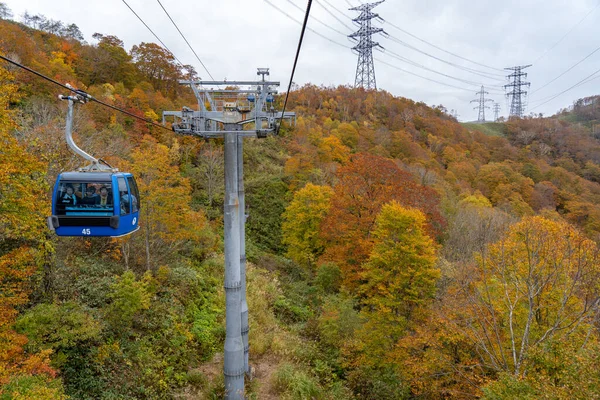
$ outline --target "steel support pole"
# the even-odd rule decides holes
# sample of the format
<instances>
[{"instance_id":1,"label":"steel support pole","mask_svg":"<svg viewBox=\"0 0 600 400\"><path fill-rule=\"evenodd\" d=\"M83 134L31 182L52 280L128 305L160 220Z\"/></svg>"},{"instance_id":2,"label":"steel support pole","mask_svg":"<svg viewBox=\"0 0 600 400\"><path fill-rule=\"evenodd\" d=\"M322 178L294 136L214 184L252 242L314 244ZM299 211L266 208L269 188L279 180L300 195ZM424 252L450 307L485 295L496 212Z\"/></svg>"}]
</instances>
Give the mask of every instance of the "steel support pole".
<instances>
[{"instance_id":1,"label":"steel support pole","mask_svg":"<svg viewBox=\"0 0 600 400\"><path fill-rule=\"evenodd\" d=\"M225 184L224 219L225 257L225 284L226 306L226 333L224 354L225 400L244 400L244 347L241 332L241 295L240 258L240 214L238 194L237 153L237 134L227 132L224 136L225 142Z\"/></svg>"},{"instance_id":2,"label":"steel support pole","mask_svg":"<svg viewBox=\"0 0 600 400\"><path fill-rule=\"evenodd\" d=\"M98 160L81 149L76 145L73 139L72 134L73 116L74 104L74 100L78 100L76 98L68 96L59 96L59 99L64 100L68 100L68 106L66 122L65 133L66 141L69 147L78 155L96 164L98 163Z\"/></svg>"},{"instance_id":3,"label":"steel support pole","mask_svg":"<svg viewBox=\"0 0 600 400\"><path fill-rule=\"evenodd\" d=\"M241 135L237 135L237 162L238 184L238 190L240 217L240 265L241 287L241 331L244 348L244 368L247 375L250 376L249 357L249 343L248 339L249 331L248 307L246 297L246 265L245 242L245 224L246 220L245 207L245 193L244 184L243 161L243 143L244 137Z\"/></svg>"}]
</instances>

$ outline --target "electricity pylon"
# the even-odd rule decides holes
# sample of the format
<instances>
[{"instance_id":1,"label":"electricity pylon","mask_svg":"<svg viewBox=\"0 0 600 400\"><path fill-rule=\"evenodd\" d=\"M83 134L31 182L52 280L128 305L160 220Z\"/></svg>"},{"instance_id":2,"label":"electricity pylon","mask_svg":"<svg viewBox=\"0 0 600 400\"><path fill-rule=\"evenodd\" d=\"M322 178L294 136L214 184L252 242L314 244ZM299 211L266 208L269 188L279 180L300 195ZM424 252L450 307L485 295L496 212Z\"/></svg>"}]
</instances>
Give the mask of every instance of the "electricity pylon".
<instances>
[{"instance_id":1,"label":"electricity pylon","mask_svg":"<svg viewBox=\"0 0 600 400\"><path fill-rule=\"evenodd\" d=\"M373 59L372 48L377 47L384 48L380 44L372 40L372 35L379 33L385 33L382 28L376 28L372 27L371 20L375 18L382 20L379 15L370 11L385 0L381 0L374 3L365 3L356 7L350 8L350 10L359 11L360 15L352 20L361 27L357 32L352 33L349 37L354 40L358 40L358 43L352 48L358 55L358 60L355 81L355 88L362 87L367 90L373 89L377 89Z\"/></svg>"},{"instance_id":2,"label":"electricity pylon","mask_svg":"<svg viewBox=\"0 0 600 400\"><path fill-rule=\"evenodd\" d=\"M479 103L478 106L473 108L474 109L478 109L478 122L486 122L485 119L485 109L487 109L491 108L485 104L488 102L492 102L493 100L485 98L485 95L490 93L484 90L484 86L481 86L481 90L475 94L479 95L479 99L472 100L470 103Z\"/></svg>"},{"instance_id":3,"label":"electricity pylon","mask_svg":"<svg viewBox=\"0 0 600 400\"><path fill-rule=\"evenodd\" d=\"M525 109L523 98L527 95L527 91L522 89L522 87L529 87L531 82L527 82L522 79L527 77L527 73L522 72L522 70L531 66L532 65L525 65L523 66L518 66L506 68L504 69L514 71L507 77L513 81L503 87L506 88L512 88L512 90L506 94L507 97L511 97L511 102L510 106L509 117L516 117L520 118L523 116Z\"/></svg>"},{"instance_id":4,"label":"electricity pylon","mask_svg":"<svg viewBox=\"0 0 600 400\"><path fill-rule=\"evenodd\" d=\"M498 122L499 119L500 105L499 103L494 103L494 109L493 107L494 115L494 121L497 122Z\"/></svg>"}]
</instances>

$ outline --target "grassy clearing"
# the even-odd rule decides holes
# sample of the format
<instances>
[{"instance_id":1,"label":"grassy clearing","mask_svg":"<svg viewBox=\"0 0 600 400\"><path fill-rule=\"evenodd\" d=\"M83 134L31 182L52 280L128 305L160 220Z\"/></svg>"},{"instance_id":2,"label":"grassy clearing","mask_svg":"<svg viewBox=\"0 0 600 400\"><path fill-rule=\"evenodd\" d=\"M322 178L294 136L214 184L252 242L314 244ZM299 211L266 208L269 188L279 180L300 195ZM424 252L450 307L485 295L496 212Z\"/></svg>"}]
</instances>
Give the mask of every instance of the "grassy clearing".
<instances>
[{"instance_id":1,"label":"grassy clearing","mask_svg":"<svg viewBox=\"0 0 600 400\"><path fill-rule=\"evenodd\" d=\"M467 123L461 123L462 126L470 130L476 130L481 132L489 136L495 136L504 137L504 123L496 123L492 122L480 123L469 122Z\"/></svg>"}]
</instances>

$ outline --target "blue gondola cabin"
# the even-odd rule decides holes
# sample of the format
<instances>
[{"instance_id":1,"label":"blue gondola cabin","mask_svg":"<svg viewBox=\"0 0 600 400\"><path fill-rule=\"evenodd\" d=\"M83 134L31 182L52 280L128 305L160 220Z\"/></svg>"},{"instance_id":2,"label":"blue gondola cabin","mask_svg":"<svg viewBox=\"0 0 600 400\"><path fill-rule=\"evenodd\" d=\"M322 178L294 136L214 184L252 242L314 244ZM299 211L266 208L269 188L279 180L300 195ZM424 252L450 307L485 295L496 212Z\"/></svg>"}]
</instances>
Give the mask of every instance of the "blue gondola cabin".
<instances>
[{"instance_id":1,"label":"blue gondola cabin","mask_svg":"<svg viewBox=\"0 0 600 400\"><path fill-rule=\"evenodd\" d=\"M52 216L48 218L48 224L50 229L55 231L58 236L93 236L116 237L127 235L139 229L139 194L135 180L131 173L103 171L104 172L67 172L59 174L53 191Z\"/></svg>"}]
</instances>

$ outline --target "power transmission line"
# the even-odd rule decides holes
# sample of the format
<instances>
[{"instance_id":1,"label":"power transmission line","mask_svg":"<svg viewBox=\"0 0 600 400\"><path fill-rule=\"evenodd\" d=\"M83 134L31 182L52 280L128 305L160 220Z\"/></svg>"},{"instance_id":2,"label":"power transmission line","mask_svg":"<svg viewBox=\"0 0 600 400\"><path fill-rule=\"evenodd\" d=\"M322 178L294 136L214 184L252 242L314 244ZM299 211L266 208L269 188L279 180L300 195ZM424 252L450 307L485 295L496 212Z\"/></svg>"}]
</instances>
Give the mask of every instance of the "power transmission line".
<instances>
[{"instance_id":1,"label":"power transmission line","mask_svg":"<svg viewBox=\"0 0 600 400\"><path fill-rule=\"evenodd\" d=\"M306 29L310 31L324 39L332 43L345 48L348 49L352 49L348 46L340 43L330 38L307 26ZM272 3L272 2L268 0L264 0L264 1L279 12L298 24L302 25L302 23L286 12Z\"/></svg>"},{"instance_id":2,"label":"power transmission line","mask_svg":"<svg viewBox=\"0 0 600 400\"><path fill-rule=\"evenodd\" d=\"M404 69L395 65L389 63L378 58L374 57L374 60L378 62L408 74L411 75L418 77L425 80L449 87L464 91L472 92L472 89L468 89L463 87L456 86L442 82L429 78L423 76Z\"/></svg>"},{"instance_id":3,"label":"power transmission line","mask_svg":"<svg viewBox=\"0 0 600 400\"><path fill-rule=\"evenodd\" d=\"M600 75L595 77L593 76L600 72L600 68L594 72L574 85L570 87L555 95L548 100L532 108L531 110L533 110L542 106L555 99L565 93L577 87L590 82L591 81L599 77L600 77Z\"/></svg>"},{"instance_id":4,"label":"power transmission line","mask_svg":"<svg viewBox=\"0 0 600 400\"><path fill-rule=\"evenodd\" d=\"M347 38L347 34L342 32L337 29L313 16L311 16L311 19L317 22L331 30ZM288 4L289 3L297 9L303 12L306 11L300 7L290 0L287 0Z\"/></svg>"},{"instance_id":5,"label":"power transmission line","mask_svg":"<svg viewBox=\"0 0 600 400\"><path fill-rule=\"evenodd\" d=\"M89 100L100 104L106 107L122 113L147 123L160 128L171 131L171 129L165 127L165 126L158 124L153 121L136 115L132 113L109 104L97 99L86 93L63 84L36 71L32 69L1 55L0 54L0 59L8 62L33 74L72 92L82 96Z\"/></svg>"},{"instance_id":6,"label":"power transmission line","mask_svg":"<svg viewBox=\"0 0 600 400\"><path fill-rule=\"evenodd\" d=\"M600 2L599 2L578 22L563 36L553 45L548 49L539 57L534 61L534 65L535 64L545 56L559 44L578 26L590 15L600 6Z\"/></svg>"},{"instance_id":7,"label":"power transmission line","mask_svg":"<svg viewBox=\"0 0 600 400\"><path fill-rule=\"evenodd\" d=\"M386 32L386 37L395 42L413 50L447 64L471 73L476 74L489 79L503 81L503 79L497 79L500 77L504 78L504 75L473 69L453 63L426 52L399 39ZM443 51L460 58L488 68L492 68L500 71L502 70L480 64L440 48L400 28L388 21L381 19L385 22L408 35ZM345 14L326 0L322 0L341 15L352 20L352 18ZM494 85L487 85L488 87ZM337 18L339 22L339 18Z\"/></svg>"},{"instance_id":8,"label":"power transmission line","mask_svg":"<svg viewBox=\"0 0 600 400\"><path fill-rule=\"evenodd\" d=\"M419 49L405 42L390 35L386 36L391 40L408 48L434 59L462 70L484 77L490 79L498 81L504 81L496 77L504 75L501 75L473 69L459 65L443 59Z\"/></svg>"},{"instance_id":9,"label":"power transmission line","mask_svg":"<svg viewBox=\"0 0 600 400\"><path fill-rule=\"evenodd\" d=\"M456 89L463 91L472 92L472 89L457 86L446 83L430 78L423 76L413 72L409 71L398 66L387 62L378 58L374 57L374 60L387 66L395 69L410 75L444 86ZM340 43L307 26L306 29L312 32L323 39L328 41L341 47L347 49L351 49L351 47ZM302 26L302 23L288 13L283 10L272 3L268 0L264 0L267 4L285 16L289 19Z\"/></svg>"},{"instance_id":10,"label":"power transmission line","mask_svg":"<svg viewBox=\"0 0 600 400\"><path fill-rule=\"evenodd\" d=\"M480 86L481 82L472 81L460 78L440 72L436 70L415 62L403 57L396 53L387 49L386 49L384 53L390 55L390 56L399 60L410 64L417 67L434 73L439 75L444 76L457 81L471 85Z\"/></svg>"},{"instance_id":11,"label":"power transmission line","mask_svg":"<svg viewBox=\"0 0 600 400\"><path fill-rule=\"evenodd\" d=\"M171 21L186 43L195 56L212 80L214 80L213 76L211 74L205 65L199 57L188 41L175 22L171 17L165 8L160 1L161 0L157 0L157 1L165 13Z\"/></svg>"},{"instance_id":12,"label":"power transmission line","mask_svg":"<svg viewBox=\"0 0 600 400\"><path fill-rule=\"evenodd\" d=\"M384 20L384 23L388 24L393 27L407 35L412 37L426 44L446 53L461 59L483 67L491 69L497 71L503 72L503 70L499 68L489 66L472 60L454 53L444 49L417 36L409 32L386 20ZM490 73L490 74L500 76L504 75Z\"/></svg>"},{"instance_id":13,"label":"power transmission line","mask_svg":"<svg viewBox=\"0 0 600 400\"><path fill-rule=\"evenodd\" d=\"M539 88L531 92L531 94L533 94L544 88L558 79L567 73L587 59L600 50L600 46L599 46L589 54L572 66L556 77Z\"/></svg>"},{"instance_id":14,"label":"power transmission line","mask_svg":"<svg viewBox=\"0 0 600 400\"><path fill-rule=\"evenodd\" d=\"M353 19L353 18L343 12L332 4L327 0L321 0L323 1L332 8L340 14L346 18L352 21ZM355 7L351 5L349 5L352 7Z\"/></svg>"},{"instance_id":15,"label":"power transmission line","mask_svg":"<svg viewBox=\"0 0 600 400\"><path fill-rule=\"evenodd\" d=\"M342 20L321 3L320 2L315 0L316 3L320 5L323 9L335 19L339 22L345 27L350 30L353 30L353 28L349 26ZM327 0L322 0L331 7L334 8Z\"/></svg>"},{"instance_id":16,"label":"power transmission line","mask_svg":"<svg viewBox=\"0 0 600 400\"><path fill-rule=\"evenodd\" d=\"M477 82L455 77L430 68L406 58L396 53L386 49L386 55L388 52L390 56L407 63L422 69L468 84L478 86L482 84L482 82ZM465 71L476 74L489 79L496 79L482 71L478 71L449 62L427 53L397 39L388 35L390 39L395 41L416 51ZM332 28L325 23L313 17L312 19L345 36L347 36L339 31L339 30ZM304 11L290 0L286 0L296 8L302 11ZM502 86L488 84L487 87L500 87ZM504 92L496 90L499 94Z\"/></svg>"}]
</instances>

